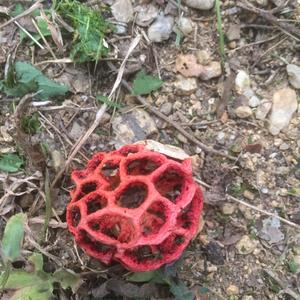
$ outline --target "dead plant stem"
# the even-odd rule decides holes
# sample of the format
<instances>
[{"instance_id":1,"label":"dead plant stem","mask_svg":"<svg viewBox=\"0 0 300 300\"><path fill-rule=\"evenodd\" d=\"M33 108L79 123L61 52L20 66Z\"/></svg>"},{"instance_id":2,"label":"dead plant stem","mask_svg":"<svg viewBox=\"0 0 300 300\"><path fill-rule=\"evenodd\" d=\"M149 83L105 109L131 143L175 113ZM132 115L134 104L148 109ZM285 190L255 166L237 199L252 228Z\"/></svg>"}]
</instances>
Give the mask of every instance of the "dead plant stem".
<instances>
[{"instance_id":1,"label":"dead plant stem","mask_svg":"<svg viewBox=\"0 0 300 300\"><path fill-rule=\"evenodd\" d=\"M1 25L0 24L0 29L1 29L10 24L16 21L21 18L30 14L35 10L41 7L41 4L43 0L38 0L29 8L22 13L13 18L12 18L6 22Z\"/></svg>"}]
</instances>

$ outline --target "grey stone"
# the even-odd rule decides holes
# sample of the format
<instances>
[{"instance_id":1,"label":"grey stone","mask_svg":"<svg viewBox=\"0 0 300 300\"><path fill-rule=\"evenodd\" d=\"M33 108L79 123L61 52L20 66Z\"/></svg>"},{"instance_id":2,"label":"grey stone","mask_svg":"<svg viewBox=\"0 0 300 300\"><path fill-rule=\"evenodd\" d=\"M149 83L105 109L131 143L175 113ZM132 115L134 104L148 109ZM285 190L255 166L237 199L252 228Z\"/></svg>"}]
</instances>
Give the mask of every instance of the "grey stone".
<instances>
[{"instance_id":1,"label":"grey stone","mask_svg":"<svg viewBox=\"0 0 300 300\"><path fill-rule=\"evenodd\" d=\"M250 78L247 72L240 70L237 75L235 81L235 88L238 93L241 94L246 91L250 89L250 85L251 83Z\"/></svg>"},{"instance_id":2,"label":"grey stone","mask_svg":"<svg viewBox=\"0 0 300 300\"><path fill-rule=\"evenodd\" d=\"M263 100L259 105L255 114L256 118L256 119L260 120L264 120L268 114L271 109L272 105L271 101L267 100Z\"/></svg>"},{"instance_id":3,"label":"grey stone","mask_svg":"<svg viewBox=\"0 0 300 300\"><path fill-rule=\"evenodd\" d=\"M229 41L239 40L240 38L240 34L241 30L240 25L236 24L230 24L226 34Z\"/></svg>"},{"instance_id":4,"label":"grey stone","mask_svg":"<svg viewBox=\"0 0 300 300\"><path fill-rule=\"evenodd\" d=\"M184 17L180 17L178 23L179 28L184 35L189 35L193 30L193 22L188 18Z\"/></svg>"},{"instance_id":5,"label":"grey stone","mask_svg":"<svg viewBox=\"0 0 300 300\"><path fill-rule=\"evenodd\" d=\"M134 10L137 14L135 21L137 25L144 27L149 26L152 22L157 16L158 15L158 11L157 7L150 3L151 4L143 5L138 5Z\"/></svg>"},{"instance_id":6,"label":"grey stone","mask_svg":"<svg viewBox=\"0 0 300 300\"><path fill-rule=\"evenodd\" d=\"M76 120L72 125L72 127L69 133L69 136L74 140L78 140L84 133L86 129L84 128L86 127L81 126Z\"/></svg>"},{"instance_id":7,"label":"grey stone","mask_svg":"<svg viewBox=\"0 0 300 300\"><path fill-rule=\"evenodd\" d=\"M269 119L270 123L269 130L272 135L278 135L282 129L288 126L293 114L297 109L298 105L296 92L289 88L284 88L274 93L273 98L273 104L271 114Z\"/></svg>"},{"instance_id":8,"label":"grey stone","mask_svg":"<svg viewBox=\"0 0 300 300\"><path fill-rule=\"evenodd\" d=\"M137 108L127 113L121 113L113 120L112 125L113 130L115 135L113 142L117 148L127 144L131 144L141 140L144 140L158 132L156 125L154 121L147 112L142 109Z\"/></svg>"},{"instance_id":9,"label":"grey stone","mask_svg":"<svg viewBox=\"0 0 300 300\"><path fill-rule=\"evenodd\" d=\"M185 4L190 7L193 8L195 8L201 10L209 10L214 7L215 0L184 0Z\"/></svg>"},{"instance_id":10,"label":"grey stone","mask_svg":"<svg viewBox=\"0 0 300 300\"><path fill-rule=\"evenodd\" d=\"M289 81L292 86L297 89L300 89L300 67L294 64L291 64L287 65L287 72L289 76Z\"/></svg>"},{"instance_id":11,"label":"grey stone","mask_svg":"<svg viewBox=\"0 0 300 300\"><path fill-rule=\"evenodd\" d=\"M250 107L248 106L240 106L236 108L235 111L236 116L243 119L252 116L252 112L253 113Z\"/></svg>"},{"instance_id":12,"label":"grey stone","mask_svg":"<svg viewBox=\"0 0 300 300\"><path fill-rule=\"evenodd\" d=\"M131 0L118 0L111 6L111 10L114 17L117 21L126 23L130 22L133 18L133 9Z\"/></svg>"},{"instance_id":13,"label":"grey stone","mask_svg":"<svg viewBox=\"0 0 300 300\"><path fill-rule=\"evenodd\" d=\"M161 42L165 40L168 40L172 31L174 23L174 18L170 16L159 15L153 24L149 27L148 32L148 36L151 42Z\"/></svg>"},{"instance_id":14,"label":"grey stone","mask_svg":"<svg viewBox=\"0 0 300 300\"><path fill-rule=\"evenodd\" d=\"M174 84L177 94L184 95L189 95L196 91L198 87L197 83L197 79L193 77L189 78L186 78L180 75L178 75L178 79Z\"/></svg>"},{"instance_id":15,"label":"grey stone","mask_svg":"<svg viewBox=\"0 0 300 300\"><path fill-rule=\"evenodd\" d=\"M167 102L163 104L162 105L160 109L160 112L166 115L169 115L172 111L172 105L173 107L172 103L168 102Z\"/></svg>"}]
</instances>

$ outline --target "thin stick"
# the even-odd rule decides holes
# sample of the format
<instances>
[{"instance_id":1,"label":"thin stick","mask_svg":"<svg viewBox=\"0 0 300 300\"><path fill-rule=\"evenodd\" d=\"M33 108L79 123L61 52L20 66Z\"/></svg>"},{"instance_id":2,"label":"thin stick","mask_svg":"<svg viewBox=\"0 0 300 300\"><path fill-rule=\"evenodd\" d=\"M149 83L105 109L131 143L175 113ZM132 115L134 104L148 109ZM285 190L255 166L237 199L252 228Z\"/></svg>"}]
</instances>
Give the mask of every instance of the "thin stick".
<instances>
[{"instance_id":1,"label":"thin stick","mask_svg":"<svg viewBox=\"0 0 300 300\"><path fill-rule=\"evenodd\" d=\"M0 29L1 29L8 25L25 16L32 13L35 10L41 7L41 2L44 0L37 0L32 6L22 13L13 18L12 18L6 22L4 24L0 25Z\"/></svg>"},{"instance_id":2,"label":"thin stick","mask_svg":"<svg viewBox=\"0 0 300 300\"><path fill-rule=\"evenodd\" d=\"M225 195L231 200L248 207L265 215L267 215L276 218L286 224L297 229L298 230L300 230L300 226L297 224L290 221L275 214L259 208L244 201L236 198L228 194ZM212 187L203 181L197 178L195 178L195 181L199 183L209 189L213 188Z\"/></svg>"},{"instance_id":3,"label":"thin stick","mask_svg":"<svg viewBox=\"0 0 300 300\"><path fill-rule=\"evenodd\" d=\"M271 47L266 50L265 52L260 55L258 59L256 59L255 63L252 65L251 66L252 69L260 62L263 57L274 49L278 47L281 44L288 39L288 37L284 37L284 38Z\"/></svg>"},{"instance_id":4,"label":"thin stick","mask_svg":"<svg viewBox=\"0 0 300 300\"><path fill-rule=\"evenodd\" d=\"M81 137L75 145L65 164L58 174L56 176L54 180L51 185L52 189L54 187L65 171L68 167L75 156L82 146L86 141L92 133L98 126L102 117L105 112L107 108L107 104L103 104L97 113L95 119L93 123L86 133ZM126 64L128 58L131 54L140 41L141 37L139 34L132 42L124 59L120 67L116 80L112 89L108 97L109 99L110 100L120 84L121 83Z\"/></svg>"},{"instance_id":5,"label":"thin stick","mask_svg":"<svg viewBox=\"0 0 300 300\"><path fill-rule=\"evenodd\" d=\"M40 29L36 23L34 19L35 18L31 18L31 20L34 26L38 32L42 39L48 50L56 61L57 59L57 58L55 54L51 48L49 44L42 33Z\"/></svg>"},{"instance_id":6,"label":"thin stick","mask_svg":"<svg viewBox=\"0 0 300 300\"><path fill-rule=\"evenodd\" d=\"M242 3L237 3L237 6L245 10L251 11L252 12L258 15L263 18L270 23L274 25L279 29L286 34L287 34L292 37L298 41L300 41L300 30L296 27L290 24L283 23L281 19L277 19L273 14L268 11L261 9L258 8L254 6L246 0L243 0Z\"/></svg>"},{"instance_id":7,"label":"thin stick","mask_svg":"<svg viewBox=\"0 0 300 300\"><path fill-rule=\"evenodd\" d=\"M143 96L136 96L137 100L143 105L150 111L158 117L168 123L172 126L188 139L206 152L225 157L233 161L237 161L237 158L216 150L206 145L190 134L178 124L170 119L165 115L155 108L150 105ZM126 80L122 79L122 84L128 91L132 92L132 88ZM112 63L108 62L108 65L112 71L116 71L117 69Z\"/></svg>"},{"instance_id":8,"label":"thin stick","mask_svg":"<svg viewBox=\"0 0 300 300\"><path fill-rule=\"evenodd\" d=\"M28 232L27 240L30 244L40 252L57 264L58 266L62 267L63 265L63 264L60 259L45 250L33 239L30 228L27 225L27 234Z\"/></svg>"},{"instance_id":9,"label":"thin stick","mask_svg":"<svg viewBox=\"0 0 300 300\"><path fill-rule=\"evenodd\" d=\"M300 295L298 294L290 288L288 287L287 286L286 282L283 282L273 271L266 269L262 270L270 277L278 283L281 288L282 288L284 293L289 295L290 296L294 299L296 300L300 300Z\"/></svg>"},{"instance_id":10,"label":"thin stick","mask_svg":"<svg viewBox=\"0 0 300 300\"><path fill-rule=\"evenodd\" d=\"M45 242L48 228L51 217L52 205L52 200L51 193L49 176L49 172L47 168L46 167L45 174L45 217L43 226L42 235L40 241L41 243Z\"/></svg>"},{"instance_id":11,"label":"thin stick","mask_svg":"<svg viewBox=\"0 0 300 300\"><path fill-rule=\"evenodd\" d=\"M60 59L48 60L35 63L35 66L43 65L44 64L55 63L59 64L64 63L62 64L70 63L74 63L74 61L72 59L68 58L64 58Z\"/></svg>"},{"instance_id":12,"label":"thin stick","mask_svg":"<svg viewBox=\"0 0 300 300\"><path fill-rule=\"evenodd\" d=\"M259 208L244 201L236 198L232 196L227 194L227 197L232 200L243 205L248 207L261 213L272 217L276 218L284 223L285 223L299 230L300 230L300 226L295 223L292 222L275 214Z\"/></svg>"},{"instance_id":13,"label":"thin stick","mask_svg":"<svg viewBox=\"0 0 300 300\"><path fill-rule=\"evenodd\" d=\"M43 50L44 50L44 48L31 34L23 27L16 21L14 21L15 24L28 36L29 36L32 41L36 44Z\"/></svg>"},{"instance_id":14,"label":"thin stick","mask_svg":"<svg viewBox=\"0 0 300 300\"><path fill-rule=\"evenodd\" d=\"M232 53L236 52L237 51L245 48L250 47L257 45L263 44L264 43L269 42L275 39L281 35L281 33L278 33L278 34L271 37L267 39L262 40L250 43L236 48L230 51Z\"/></svg>"}]
</instances>

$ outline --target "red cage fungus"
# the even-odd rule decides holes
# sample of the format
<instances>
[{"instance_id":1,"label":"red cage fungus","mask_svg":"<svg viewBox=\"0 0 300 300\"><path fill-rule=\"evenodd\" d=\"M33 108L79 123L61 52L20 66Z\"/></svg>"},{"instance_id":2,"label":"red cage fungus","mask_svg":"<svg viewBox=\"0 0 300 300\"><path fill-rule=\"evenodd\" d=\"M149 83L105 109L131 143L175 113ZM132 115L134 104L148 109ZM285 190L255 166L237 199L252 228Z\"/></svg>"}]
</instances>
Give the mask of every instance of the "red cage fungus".
<instances>
[{"instance_id":1,"label":"red cage fungus","mask_svg":"<svg viewBox=\"0 0 300 300\"><path fill-rule=\"evenodd\" d=\"M193 181L191 163L190 159L178 161L159 153L148 150L141 144L125 146L118 150L108 153L96 153L88 163L86 169L72 172L72 178L76 185L76 189L71 192L71 201L67 208L67 221L70 232L74 235L78 245L90 255L107 264L117 259L128 269L132 271L146 271L156 269L167 263L175 261L182 253L196 233L203 204L203 195L200 187Z\"/></svg>"}]
</instances>

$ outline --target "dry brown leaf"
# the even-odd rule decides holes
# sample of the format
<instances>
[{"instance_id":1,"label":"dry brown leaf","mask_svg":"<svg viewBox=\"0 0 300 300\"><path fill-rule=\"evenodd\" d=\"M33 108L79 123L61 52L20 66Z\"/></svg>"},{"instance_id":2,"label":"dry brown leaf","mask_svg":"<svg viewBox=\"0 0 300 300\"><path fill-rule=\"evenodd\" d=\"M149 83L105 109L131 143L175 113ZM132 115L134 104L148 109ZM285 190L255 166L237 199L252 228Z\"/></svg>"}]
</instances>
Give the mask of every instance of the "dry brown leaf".
<instances>
[{"instance_id":1,"label":"dry brown leaf","mask_svg":"<svg viewBox=\"0 0 300 300\"><path fill-rule=\"evenodd\" d=\"M56 45L61 53L63 52L63 41L61 32L59 27L55 22L51 22L44 12L45 11L41 10L41 15L43 19L47 22L48 28L49 29L53 40Z\"/></svg>"},{"instance_id":2,"label":"dry brown leaf","mask_svg":"<svg viewBox=\"0 0 300 300\"><path fill-rule=\"evenodd\" d=\"M185 55L181 54L183 55L179 55L176 60L176 71L182 74L183 76L188 77L198 77L203 71L203 67L197 63L197 60L195 56L190 54Z\"/></svg>"}]
</instances>

